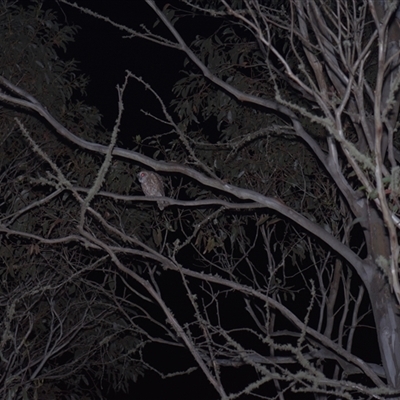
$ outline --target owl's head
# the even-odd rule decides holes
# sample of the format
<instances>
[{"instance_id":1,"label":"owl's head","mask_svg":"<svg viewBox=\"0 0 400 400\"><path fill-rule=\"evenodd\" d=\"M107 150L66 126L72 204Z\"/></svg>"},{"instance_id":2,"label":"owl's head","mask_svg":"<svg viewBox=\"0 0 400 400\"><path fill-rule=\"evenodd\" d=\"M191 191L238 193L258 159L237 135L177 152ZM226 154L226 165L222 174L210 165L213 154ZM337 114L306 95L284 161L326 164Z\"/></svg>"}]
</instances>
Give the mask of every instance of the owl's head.
<instances>
[{"instance_id":1,"label":"owl's head","mask_svg":"<svg viewBox=\"0 0 400 400\"><path fill-rule=\"evenodd\" d=\"M140 171L137 175L139 182L142 183L146 181L148 177L148 172L144 171Z\"/></svg>"}]
</instances>

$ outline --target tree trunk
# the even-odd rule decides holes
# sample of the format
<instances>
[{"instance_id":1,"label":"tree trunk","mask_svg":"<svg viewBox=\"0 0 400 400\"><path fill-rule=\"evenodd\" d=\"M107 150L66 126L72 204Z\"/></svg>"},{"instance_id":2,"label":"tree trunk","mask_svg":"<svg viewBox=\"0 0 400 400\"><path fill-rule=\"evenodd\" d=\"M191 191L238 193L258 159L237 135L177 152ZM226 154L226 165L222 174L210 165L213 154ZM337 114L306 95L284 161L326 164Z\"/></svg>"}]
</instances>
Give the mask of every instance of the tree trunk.
<instances>
[{"instance_id":1,"label":"tree trunk","mask_svg":"<svg viewBox=\"0 0 400 400\"><path fill-rule=\"evenodd\" d=\"M389 245L385 227L379 214L375 208L367 207L366 218L363 220L367 222L362 224L364 228L370 261L365 271L364 282L368 291L375 321L377 335L383 366L385 370L388 382L393 388L400 389L400 317L399 308L395 296L391 293L390 286L383 270L376 263L377 258L380 256L387 260L389 256Z\"/></svg>"}]
</instances>

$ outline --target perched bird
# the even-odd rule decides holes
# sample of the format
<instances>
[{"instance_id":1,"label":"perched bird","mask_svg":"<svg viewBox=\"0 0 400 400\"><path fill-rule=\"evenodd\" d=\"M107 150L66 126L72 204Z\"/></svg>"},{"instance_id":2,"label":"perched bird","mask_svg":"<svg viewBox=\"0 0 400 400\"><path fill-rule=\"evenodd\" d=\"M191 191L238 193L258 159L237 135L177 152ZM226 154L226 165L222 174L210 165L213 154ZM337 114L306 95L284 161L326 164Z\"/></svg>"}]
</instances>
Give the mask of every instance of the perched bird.
<instances>
[{"instance_id":1,"label":"perched bird","mask_svg":"<svg viewBox=\"0 0 400 400\"><path fill-rule=\"evenodd\" d=\"M164 197L165 195L164 191L164 187L162 179L157 173L146 171L142 171L137 174L139 182L141 183L141 187L143 192L146 196L159 197ZM160 210L163 210L167 203L163 201L158 201L157 203Z\"/></svg>"}]
</instances>

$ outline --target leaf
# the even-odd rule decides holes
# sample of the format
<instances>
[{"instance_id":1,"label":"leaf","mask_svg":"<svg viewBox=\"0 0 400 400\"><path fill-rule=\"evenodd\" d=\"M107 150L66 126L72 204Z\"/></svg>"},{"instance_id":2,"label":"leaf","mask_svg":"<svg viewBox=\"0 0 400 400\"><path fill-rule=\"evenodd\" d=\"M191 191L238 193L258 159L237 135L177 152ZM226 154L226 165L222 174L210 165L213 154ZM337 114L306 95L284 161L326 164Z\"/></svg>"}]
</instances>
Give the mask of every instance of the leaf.
<instances>
[{"instance_id":1,"label":"leaf","mask_svg":"<svg viewBox=\"0 0 400 400\"><path fill-rule=\"evenodd\" d=\"M153 229L152 233L154 242L158 248L161 245L162 241L162 233L160 228L156 229Z\"/></svg>"},{"instance_id":2,"label":"leaf","mask_svg":"<svg viewBox=\"0 0 400 400\"><path fill-rule=\"evenodd\" d=\"M207 243L205 248L203 252L203 254L206 254L211 252L216 246L216 244L213 237L209 237L207 241Z\"/></svg>"}]
</instances>

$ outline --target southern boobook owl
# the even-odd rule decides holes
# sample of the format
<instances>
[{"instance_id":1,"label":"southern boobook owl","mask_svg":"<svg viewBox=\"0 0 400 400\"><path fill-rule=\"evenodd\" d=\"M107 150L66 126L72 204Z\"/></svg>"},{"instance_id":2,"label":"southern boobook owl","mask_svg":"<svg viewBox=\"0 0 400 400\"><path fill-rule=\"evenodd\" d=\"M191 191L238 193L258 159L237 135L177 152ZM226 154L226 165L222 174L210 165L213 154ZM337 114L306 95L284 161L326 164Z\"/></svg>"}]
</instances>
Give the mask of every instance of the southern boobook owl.
<instances>
[{"instance_id":1,"label":"southern boobook owl","mask_svg":"<svg viewBox=\"0 0 400 400\"><path fill-rule=\"evenodd\" d=\"M146 171L140 171L137 175L142 188L143 192L146 196L159 197L165 197L163 182L161 178L157 173ZM158 201L157 203L160 210L163 210L167 203L163 201Z\"/></svg>"}]
</instances>

